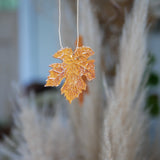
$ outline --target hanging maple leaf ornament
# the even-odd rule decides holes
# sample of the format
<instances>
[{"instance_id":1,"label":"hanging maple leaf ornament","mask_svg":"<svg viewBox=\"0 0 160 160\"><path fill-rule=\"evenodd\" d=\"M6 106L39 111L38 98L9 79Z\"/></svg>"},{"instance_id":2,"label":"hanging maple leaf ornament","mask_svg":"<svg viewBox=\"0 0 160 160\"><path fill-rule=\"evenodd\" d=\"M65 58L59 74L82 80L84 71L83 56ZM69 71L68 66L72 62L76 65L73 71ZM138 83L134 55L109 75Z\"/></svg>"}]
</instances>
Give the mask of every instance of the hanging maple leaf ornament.
<instances>
[{"instance_id":1,"label":"hanging maple leaf ornament","mask_svg":"<svg viewBox=\"0 0 160 160\"><path fill-rule=\"evenodd\" d=\"M73 99L77 98L82 91L86 90L86 84L82 77L85 76L88 81L94 80L95 76L95 69L94 60L88 60L88 58L94 54L94 52L91 48L83 46L81 47L77 47L73 52L71 48L63 48L53 55L54 58L62 59L62 63L56 63L49 65L52 69L49 71L50 75L48 77L47 82L45 86L59 86L62 80L65 78L65 81L61 89L61 94L64 94L67 100L71 103Z\"/></svg>"},{"instance_id":2,"label":"hanging maple leaf ornament","mask_svg":"<svg viewBox=\"0 0 160 160\"><path fill-rule=\"evenodd\" d=\"M84 91L86 91L87 87L86 82L89 81L93 80L95 77L95 69L94 60L88 60L88 58L94 54L94 52L91 48L83 46L83 42L79 35L79 0L77 0L77 35L78 39L77 43L76 48L73 52L71 48L63 48L61 37L61 0L59 0L59 27L58 31L59 35L59 39L60 45L62 49L53 55L54 58L62 59L62 63L57 63L49 65L52 69L48 72L50 73L49 75L45 86L59 86L62 80L65 79L65 81L61 89L61 94L64 94L67 100L71 103L73 99L77 98Z\"/></svg>"}]
</instances>

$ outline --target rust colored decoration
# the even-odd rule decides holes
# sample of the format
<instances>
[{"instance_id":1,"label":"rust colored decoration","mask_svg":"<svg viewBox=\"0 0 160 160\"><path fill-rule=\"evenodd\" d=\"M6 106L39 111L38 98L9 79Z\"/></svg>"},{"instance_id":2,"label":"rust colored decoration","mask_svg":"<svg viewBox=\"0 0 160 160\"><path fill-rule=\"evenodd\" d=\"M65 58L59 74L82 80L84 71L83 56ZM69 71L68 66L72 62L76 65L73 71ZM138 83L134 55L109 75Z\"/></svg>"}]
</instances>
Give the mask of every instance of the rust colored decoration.
<instances>
[{"instance_id":1,"label":"rust colored decoration","mask_svg":"<svg viewBox=\"0 0 160 160\"><path fill-rule=\"evenodd\" d=\"M94 60L88 60L88 58L94 54L94 52L91 48L83 46L81 47L77 47L73 52L71 48L64 48L60 50L52 56L55 58L61 59L64 62L60 63L56 63L49 66L52 68L49 72L50 74L48 77L47 82L45 86L59 86L62 80L65 78L65 81L61 89L61 94L64 94L67 100L71 103L73 99L79 97L80 93L85 90L87 86L84 80L83 81L83 77L84 75L89 82L95 78L95 69Z\"/></svg>"},{"instance_id":2,"label":"rust colored decoration","mask_svg":"<svg viewBox=\"0 0 160 160\"><path fill-rule=\"evenodd\" d=\"M82 92L82 93L79 94L79 99L78 97L79 101L79 103L81 107L84 101L84 96L85 94L89 94L89 87L87 86L85 91L84 89ZM82 76L82 78L86 84L87 84L88 81L87 80L85 76Z\"/></svg>"}]
</instances>

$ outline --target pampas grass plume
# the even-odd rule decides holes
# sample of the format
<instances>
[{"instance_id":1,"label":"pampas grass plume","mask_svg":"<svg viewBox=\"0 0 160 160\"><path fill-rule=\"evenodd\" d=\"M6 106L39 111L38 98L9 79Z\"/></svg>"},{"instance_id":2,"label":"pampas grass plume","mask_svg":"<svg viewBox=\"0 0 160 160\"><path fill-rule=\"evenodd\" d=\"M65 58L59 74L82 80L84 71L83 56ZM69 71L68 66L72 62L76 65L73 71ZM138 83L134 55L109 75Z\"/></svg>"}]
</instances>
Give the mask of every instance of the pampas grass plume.
<instances>
[{"instance_id":1,"label":"pampas grass plume","mask_svg":"<svg viewBox=\"0 0 160 160\"><path fill-rule=\"evenodd\" d=\"M110 96L107 97L108 101L108 108L105 115L104 143L103 154L104 159L109 160L113 159L116 160L136 160L141 159L142 145L145 139L145 128L146 130L145 122L147 118L147 114L143 110L144 103L145 99L145 90L144 85L142 82L145 70L147 60L146 47L146 22L148 6L148 0L135 0L133 9L130 15L126 17L126 22L123 28L123 32L120 41L120 50L119 48L120 56L120 60L119 65L117 69L117 74L115 78L115 84L111 92Z\"/></svg>"}]
</instances>

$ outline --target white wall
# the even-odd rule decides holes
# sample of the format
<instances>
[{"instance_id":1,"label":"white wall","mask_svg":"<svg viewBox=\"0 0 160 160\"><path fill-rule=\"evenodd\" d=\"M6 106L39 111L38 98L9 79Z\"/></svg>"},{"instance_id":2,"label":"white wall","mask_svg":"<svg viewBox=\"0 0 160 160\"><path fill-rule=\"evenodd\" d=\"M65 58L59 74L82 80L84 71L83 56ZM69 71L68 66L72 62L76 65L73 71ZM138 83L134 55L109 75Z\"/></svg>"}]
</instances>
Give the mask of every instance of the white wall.
<instances>
[{"instance_id":1,"label":"white wall","mask_svg":"<svg viewBox=\"0 0 160 160\"><path fill-rule=\"evenodd\" d=\"M57 60L52 57L55 52L57 52L57 50L59 50L58 31L58 9L56 1L51 2L49 1L51 3L50 6L54 6L47 10L47 7L45 8L42 7L43 3L46 3L43 1L40 6L43 8L41 12L39 12L37 16L38 16L38 35L38 58L38 78L43 81L44 81L47 79L49 68L50 70L49 64L55 63Z\"/></svg>"},{"instance_id":2,"label":"white wall","mask_svg":"<svg viewBox=\"0 0 160 160\"><path fill-rule=\"evenodd\" d=\"M18 52L17 37L18 39L17 32L17 15L16 11L0 11L0 123L7 122L10 117L11 109L11 105L10 101L12 96L13 98L12 92L12 88L11 83L15 81L17 82L18 80Z\"/></svg>"},{"instance_id":3,"label":"white wall","mask_svg":"<svg viewBox=\"0 0 160 160\"><path fill-rule=\"evenodd\" d=\"M49 69L48 65L56 61L56 60L52 58L52 56L57 50L59 46L58 39L58 12L57 5L56 1L46 1L20 0L19 20L20 34L19 40L20 48L19 47L20 53L20 80L21 84L27 84L35 80L38 81L44 82L47 78ZM49 8L47 8L48 5ZM47 6L46 5L47 2Z\"/></svg>"}]
</instances>

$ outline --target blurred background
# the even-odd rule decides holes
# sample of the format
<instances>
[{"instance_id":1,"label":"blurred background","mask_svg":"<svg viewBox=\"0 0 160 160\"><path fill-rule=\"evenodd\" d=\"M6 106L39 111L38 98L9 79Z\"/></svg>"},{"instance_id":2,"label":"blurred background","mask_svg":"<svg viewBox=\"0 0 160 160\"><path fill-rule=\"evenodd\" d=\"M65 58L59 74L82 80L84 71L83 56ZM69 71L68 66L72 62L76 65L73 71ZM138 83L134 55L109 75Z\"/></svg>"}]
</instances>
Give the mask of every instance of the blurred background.
<instances>
[{"instance_id":1,"label":"blurred background","mask_svg":"<svg viewBox=\"0 0 160 160\"><path fill-rule=\"evenodd\" d=\"M42 1L37 2L32 0L0 0L0 75L1 73L0 79L1 83L0 90L0 105L1 109L0 114L0 123L9 119L10 113L10 108L9 95L11 97L12 83L17 82L24 87L35 84L44 84L47 77L49 68L48 65L54 62L54 60L52 57L53 53L56 52L59 46L58 39L58 32L57 34L58 26L58 16L57 1L40 2Z\"/></svg>"},{"instance_id":2,"label":"blurred background","mask_svg":"<svg viewBox=\"0 0 160 160\"><path fill-rule=\"evenodd\" d=\"M0 0L0 130L2 133L9 132L11 117L11 101L13 86L17 84L23 88L26 93L28 93L33 90L38 94L40 94L39 101L43 99L43 94L41 94L47 90L43 86L47 78L49 69L48 65L57 61L51 57L59 49L58 30L58 0ZM113 78L115 74L115 65L117 62L118 57L117 52L117 42L120 36L122 27L124 22L125 13L129 12L133 4L133 0L92 0L93 8L103 34L103 49L104 53L102 55L102 68L105 72L107 77ZM149 60L148 71L150 71L148 83L147 84L150 89L147 97L146 108L149 109L152 117L159 117L159 110L160 86L159 82L160 70L160 0L151 0L149 12L148 28L149 32L148 41ZM75 25L75 17L76 13L74 0L62 0L62 20L63 22L64 17L72 13L74 16L70 17L68 16L67 22ZM51 99L57 100L57 94L53 95L49 94ZM110 47L110 55L106 54L108 44ZM65 35L65 31L63 28L62 35L62 41ZM73 31L74 38L76 36L76 26ZM54 87L52 92L56 93L56 89ZM73 46L76 38L72 39ZM66 8L64 13L63 8ZM68 6L65 6L67 2Z\"/></svg>"}]
</instances>

